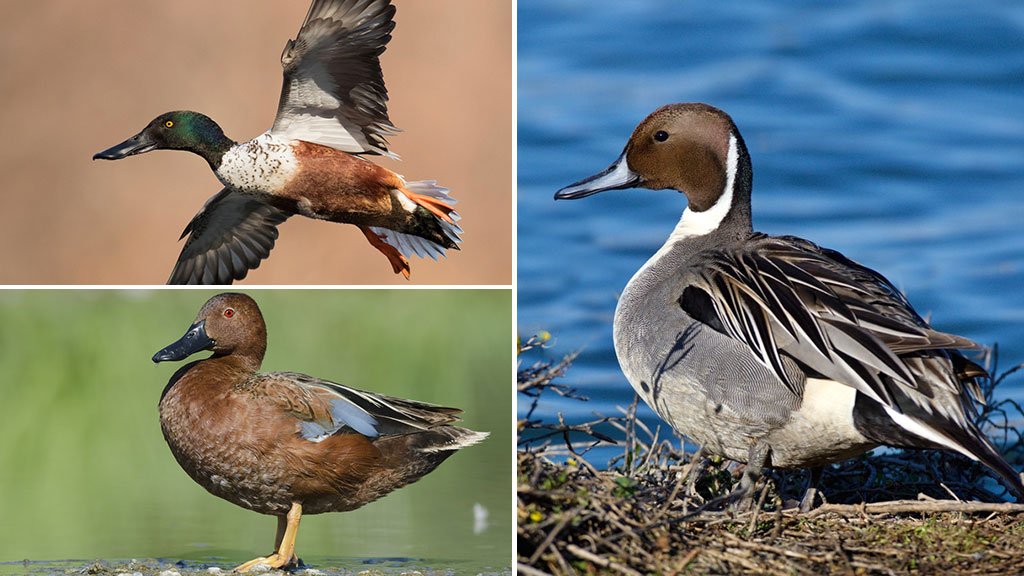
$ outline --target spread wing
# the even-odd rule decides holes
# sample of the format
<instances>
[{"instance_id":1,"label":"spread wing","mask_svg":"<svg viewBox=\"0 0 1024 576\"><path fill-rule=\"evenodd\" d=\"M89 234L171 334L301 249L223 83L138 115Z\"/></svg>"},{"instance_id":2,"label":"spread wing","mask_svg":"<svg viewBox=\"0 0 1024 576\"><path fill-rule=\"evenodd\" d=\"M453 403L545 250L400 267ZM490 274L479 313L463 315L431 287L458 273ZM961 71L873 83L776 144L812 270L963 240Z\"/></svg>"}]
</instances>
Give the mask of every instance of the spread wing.
<instances>
[{"instance_id":1,"label":"spread wing","mask_svg":"<svg viewBox=\"0 0 1024 576\"><path fill-rule=\"evenodd\" d=\"M680 297L679 304L693 317L748 346L758 360L774 372L794 394L799 394L799 383L785 370L782 355L789 356L810 371L853 387L884 405L896 409L911 390L930 397L933 387L942 387L957 398L964 390L954 372L981 370L951 350L980 347L968 339L932 330L891 283L877 273L833 252L798 238L760 236L748 249L708 252L691 273L694 279Z\"/></svg>"},{"instance_id":2,"label":"spread wing","mask_svg":"<svg viewBox=\"0 0 1024 576\"><path fill-rule=\"evenodd\" d=\"M456 416L461 410L371 393L303 374L287 372L259 374L245 385L253 390L255 396L269 399L287 415L297 420L301 437L317 442L335 434L356 433L373 438L380 436L417 432L458 421Z\"/></svg>"},{"instance_id":3,"label":"spread wing","mask_svg":"<svg viewBox=\"0 0 1024 576\"><path fill-rule=\"evenodd\" d=\"M281 57L284 79L278 111L271 132L287 138L304 140L350 152L390 155L386 138L398 131L390 122L387 112L387 96L378 56L384 52L394 25L393 18L395 11L389 0L314 0L297 37L287 43Z\"/></svg>"},{"instance_id":4,"label":"spread wing","mask_svg":"<svg viewBox=\"0 0 1024 576\"><path fill-rule=\"evenodd\" d=\"M235 280L243 279L249 270L257 268L262 260L268 256L278 236L277 226L290 216L286 213L228 188L224 188L208 200L183 231L181 238L188 237L167 284L230 284Z\"/></svg>"}]
</instances>

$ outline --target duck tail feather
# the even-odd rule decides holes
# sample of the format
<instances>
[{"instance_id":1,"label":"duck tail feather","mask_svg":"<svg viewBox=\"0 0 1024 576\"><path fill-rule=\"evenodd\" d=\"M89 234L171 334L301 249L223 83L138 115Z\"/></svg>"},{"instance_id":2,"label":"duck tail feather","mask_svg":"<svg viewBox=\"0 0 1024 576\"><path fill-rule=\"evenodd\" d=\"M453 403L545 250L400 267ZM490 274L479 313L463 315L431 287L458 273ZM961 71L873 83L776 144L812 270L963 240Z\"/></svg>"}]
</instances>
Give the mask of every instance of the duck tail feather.
<instances>
[{"instance_id":1,"label":"duck tail feather","mask_svg":"<svg viewBox=\"0 0 1024 576\"><path fill-rule=\"evenodd\" d=\"M396 190L412 202L406 208L416 214L412 224L400 231L382 227L368 227L385 243L399 251L404 257L418 256L422 258L430 257L436 261L439 256L445 256L448 249L459 250L459 245L462 241L460 234L464 232L457 223L462 217L452 209L457 200L448 195L449 189L437 185L435 181L415 181L406 183Z\"/></svg>"},{"instance_id":2,"label":"duck tail feather","mask_svg":"<svg viewBox=\"0 0 1024 576\"><path fill-rule=\"evenodd\" d=\"M436 261L439 256L446 256L446 247L441 244L417 235L404 233L381 227L370 227L371 231L381 237L382 241L394 247L403 255L407 257L416 256L423 258L430 257ZM450 234L446 230L446 235L455 243L460 243L461 239L456 234L462 230L455 225ZM459 249L456 245L453 249Z\"/></svg>"},{"instance_id":3,"label":"duck tail feather","mask_svg":"<svg viewBox=\"0 0 1024 576\"><path fill-rule=\"evenodd\" d=\"M895 409L884 406L886 412L898 426L943 448L957 452L973 460L981 463L997 474L1016 496L1019 502L1024 502L1024 483L1020 472L1014 469L978 428L970 421L959 423L944 419L945 425L935 426L904 414Z\"/></svg>"},{"instance_id":4,"label":"duck tail feather","mask_svg":"<svg viewBox=\"0 0 1024 576\"><path fill-rule=\"evenodd\" d=\"M453 451L479 443L489 436L489 432L479 432L455 426L447 426L443 428L434 429L434 432L445 432L446 442L425 447L420 450L429 453Z\"/></svg>"},{"instance_id":5,"label":"duck tail feather","mask_svg":"<svg viewBox=\"0 0 1024 576\"><path fill-rule=\"evenodd\" d=\"M402 190L410 200L430 211L442 221L453 225L462 218L454 210L454 206L458 201L449 195L450 190L437 184L434 180L420 181L406 182Z\"/></svg>"},{"instance_id":6,"label":"duck tail feather","mask_svg":"<svg viewBox=\"0 0 1024 576\"><path fill-rule=\"evenodd\" d=\"M967 455L980 462L998 475L1004 483L1016 497L1018 501L1024 503L1024 480L1020 471L1016 470L984 434L971 422L968 430L957 430L958 441L972 452L975 456Z\"/></svg>"}]
</instances>

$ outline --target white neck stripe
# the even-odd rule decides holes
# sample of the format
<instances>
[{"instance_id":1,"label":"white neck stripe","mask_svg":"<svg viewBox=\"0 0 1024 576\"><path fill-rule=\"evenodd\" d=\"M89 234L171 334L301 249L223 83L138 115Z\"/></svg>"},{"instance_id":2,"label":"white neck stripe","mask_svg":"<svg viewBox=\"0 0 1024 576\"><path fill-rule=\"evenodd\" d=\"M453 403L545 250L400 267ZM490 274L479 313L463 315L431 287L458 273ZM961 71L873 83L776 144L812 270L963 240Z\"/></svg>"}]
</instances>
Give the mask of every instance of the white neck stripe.
<instances>
[{"instance_id":1,"label":"white neck stripe","mask_svg":"<svg viewBox=\"0 0 1024 576\"><path fill-rule=\"evenodd\" d=\"M733 197L733 189L735 184L738 161L738 143L735 135L730 131L726 167L726 182L723 192L713 206L702 212L696 212L688 205L683 212L678 224L670 236L666 245L687 237L705 235L717 229L731 208Z\"/></svg>"},{"instance_id":2,"label":"white neck stripe","mask_svg":"<svg viewBox=\"0 0 1024 576\"><path fill-rule=\"evenodd\" d=\"M691 211L689 205L684 211L677 225L665 243L633 276L624 290L629 291L632 284L640 278L662 258L672 250L676 242L689 237L708 234L717 228L728 213L732 203L733 192L738 162L738 143L734 134L730 133L730 138L726 166L726 184L722 194L714 205L709 209L702 212Z\"/></svg>"}]
</instances>

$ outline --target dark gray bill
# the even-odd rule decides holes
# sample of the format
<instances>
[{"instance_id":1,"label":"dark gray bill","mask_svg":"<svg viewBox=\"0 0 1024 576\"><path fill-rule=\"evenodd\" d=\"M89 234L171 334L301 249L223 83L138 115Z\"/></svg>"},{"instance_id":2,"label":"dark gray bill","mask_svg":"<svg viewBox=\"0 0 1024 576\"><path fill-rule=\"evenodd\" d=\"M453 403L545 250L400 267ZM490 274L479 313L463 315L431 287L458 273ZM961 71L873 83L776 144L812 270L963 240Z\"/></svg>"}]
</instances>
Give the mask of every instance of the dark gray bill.
<instances>
[{"instance_id":1,"label":"dark gray bill","mask_svg":"<svg viewBox=\"0 0 1024 576\"><path fill-rule=\"evenodd\" d=\"M180 339L159 351L153 356L152 360L156 363L164 361L180 361L197 352L211 348L215 344L214 340L209 338L205 330L205 320L192 325L186 333Z\"/></svg>"},{"instance_id":2,"label":"dark gray bill","mask_svg":"<svg viewBox=\"0 0 1024 576\"><path fill-rule=\"evenodd\" d=\"M133 155L147 152L156 148L157 144L154 140L143 131L123 142L94 155L92 159L103 159L112 160L121 159Z\"/></svg>"}]
</instances>

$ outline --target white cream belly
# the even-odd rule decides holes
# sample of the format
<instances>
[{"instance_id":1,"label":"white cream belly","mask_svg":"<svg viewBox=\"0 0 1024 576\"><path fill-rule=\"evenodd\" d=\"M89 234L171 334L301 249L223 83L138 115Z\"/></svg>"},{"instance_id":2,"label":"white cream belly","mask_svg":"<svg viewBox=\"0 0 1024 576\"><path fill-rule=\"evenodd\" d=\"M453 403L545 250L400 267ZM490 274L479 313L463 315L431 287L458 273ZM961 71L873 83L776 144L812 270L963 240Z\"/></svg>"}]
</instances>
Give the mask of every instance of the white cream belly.
<instances>
[{"instance_id":1,"label":"white cream belly","mask_svg":"<svg viewBox=\"0 0 1024 576\"><path fill-rule=\"evenodd\" d=\"M828 379L807 378L805 385L802 402L787 424L771 432L767 437L768 444L772 446L771 465L789 468L811 467L844 460L859 454L877 445L863 436L854 425L853 410L857 392L854 388Z\"/></svg>"}]
</instances>

